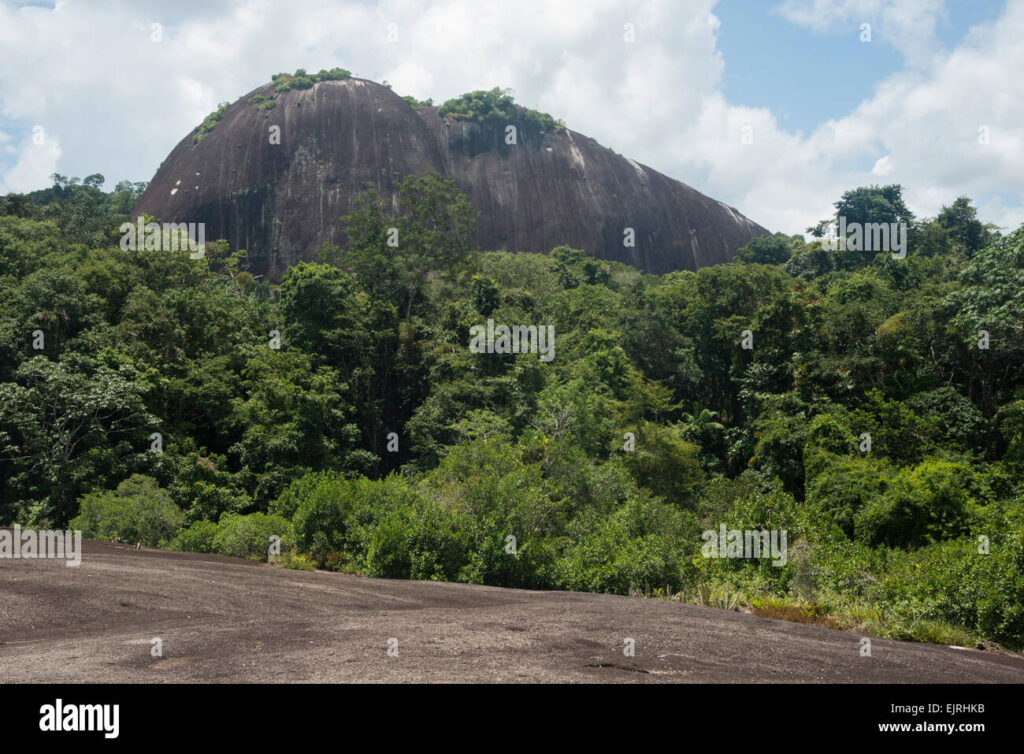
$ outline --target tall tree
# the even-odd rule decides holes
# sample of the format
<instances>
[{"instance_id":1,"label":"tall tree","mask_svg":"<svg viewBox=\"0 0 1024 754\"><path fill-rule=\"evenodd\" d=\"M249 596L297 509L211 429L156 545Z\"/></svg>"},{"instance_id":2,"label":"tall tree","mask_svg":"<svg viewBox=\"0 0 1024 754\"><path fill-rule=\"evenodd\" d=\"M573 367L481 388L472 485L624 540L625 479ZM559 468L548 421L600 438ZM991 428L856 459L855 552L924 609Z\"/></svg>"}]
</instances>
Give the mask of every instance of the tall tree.
<instances>
[{"instance_id":1,"label":"tall tree","mask_svg":"<svg viewBox=\"0 0 1024 754\"><path fill-rule=\"evenodd\" d=\"M412 316L414 308L423 298L423 287L431 273L453 274L473 249L471 238L475 230L477 212L452 180L434 173L411 175L402 180L397 189L397 215L385 214L383 200L372 192L360 201L355 212L344 218L349 241L345 264L354 270L366 287L399 296L399 302L407 320Z\"/></svg>"}]
</instances>

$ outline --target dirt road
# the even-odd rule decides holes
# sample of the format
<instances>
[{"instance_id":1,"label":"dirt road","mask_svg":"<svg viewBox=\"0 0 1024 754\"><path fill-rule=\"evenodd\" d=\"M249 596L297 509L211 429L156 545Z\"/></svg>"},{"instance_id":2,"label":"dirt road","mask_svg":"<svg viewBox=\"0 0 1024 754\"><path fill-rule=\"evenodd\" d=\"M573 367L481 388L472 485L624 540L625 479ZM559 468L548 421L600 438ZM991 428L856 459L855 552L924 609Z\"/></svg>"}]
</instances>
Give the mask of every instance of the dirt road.
<instances>
[{"instance_id":1,"label":"dirt road","mask_svg":"<svg viewBox=\"0 0 1024 754\"><path fill-rule=\"evenodd\" d=\"M49 560L0 560L0 682L696 682L932 682L937 683L1024 682L1024 657L872 638L871 657L861 656L860 635L709 608L625 597L557 592L536 592L464 585L368 579L349 575L292 571L236 559L130 548L87 540L79 569ZM634 640L635 655L623 654L627 639ZM160 640L162 657L153 657L154 638Z\"/></svg>"}]
</instances>

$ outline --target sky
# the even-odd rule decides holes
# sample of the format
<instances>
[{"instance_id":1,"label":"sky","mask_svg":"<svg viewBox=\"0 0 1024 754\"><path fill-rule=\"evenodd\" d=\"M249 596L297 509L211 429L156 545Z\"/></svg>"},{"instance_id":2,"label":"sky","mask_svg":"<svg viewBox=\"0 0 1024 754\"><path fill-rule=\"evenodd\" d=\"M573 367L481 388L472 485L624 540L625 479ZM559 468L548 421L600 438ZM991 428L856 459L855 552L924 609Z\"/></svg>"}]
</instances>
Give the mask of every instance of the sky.
<instances>
[{"instance_id":1,"label":"sky","mask_svg":"<svg viewBox=\"0 0 1024 754\"><path fill-rule=\"evenodd\" d=\"M440 102L469 90L510 87L519 103L563 119L568 127L732 206L771 230L797 234L830 214L841 193L857 186L900 183L909 207L920 217L931 217L961 194L973 197L982 219L1012 231L1024 221L1024 0L417 0L269 2L265 0L61 0L56 2L0 0L0 194L46 188L54 171L68 176L105 175L108 190L119 180L148 181L173 147L223 101L233 101L283 71L343 67L364 78L389 82L397 93Z\"/></svg>"}]
</instances>

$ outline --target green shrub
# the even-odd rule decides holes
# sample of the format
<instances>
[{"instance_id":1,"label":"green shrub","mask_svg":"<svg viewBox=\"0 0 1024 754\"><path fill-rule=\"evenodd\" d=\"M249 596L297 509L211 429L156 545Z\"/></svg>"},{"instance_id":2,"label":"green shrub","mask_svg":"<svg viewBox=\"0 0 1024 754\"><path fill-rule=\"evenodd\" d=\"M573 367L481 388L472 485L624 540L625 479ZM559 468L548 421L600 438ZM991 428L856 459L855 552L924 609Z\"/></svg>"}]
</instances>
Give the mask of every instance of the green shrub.
<instances>
[{"instance_id":1,"label":"green shrub","mask_svg":"<svg viewBox=\"0 0 1024 754\"><path fill-rule=\"evenodd\" d=\"M510 94L510 90L503 90L496 87L490 90L477 90L446 101L439 109L439 114L443 117L451 117L457 120L466 120L478 123L506 124L517 123L531 127L539 131L553 130L562 131L565 124L548 114L529 109L516 104Z\"/></svg>"},{"instance_id":2,"label":"green shrub","mask_svg":"<svg viewBox=\"0 0 1024 754\"><path fill-rule=\"evenodd\" d=\"M317 81L344 80L351 77L351 72L345 69L338 67L328 70L322 69L312 77Z\"/></svg>"},{"instance_id":3,"label":"green shrub","mask_svg":"<svg viewBox=\"0 0 1024 754\"><path fill-rule=\"evenodd\" d=\"M291 526L297 549L311 553L315 560L322 566L328 553L344 549L348 510L346 503L350 498L350 483L343 479L334 477L320 479L308 489L301 490L302 498L297 503ZM286 499L282 506L291 506L292 502Z\"/></svg>"},{"instance_id":4,"label":"green shrub","mask_svg":"<svg viewBox=\"0 0 1024 754\"><path fill-rule=\"evenodd\" d=\"M213 130L218 122L222 119L229 105L229 102L222 102L215 111L206 116L200 126L197 134L193 135L193 142L198 143L205 135Z\"/></svg>"},{"instance_id":5,"label":"green shrub","mask_svg":"<svg viewBox=\"0 0 1024 754\"><path fill-rule=\"evenodd\" d=\"M977 540L965 538L932 544L911 552L891 551L877 594L891 612L897 612L907 617L906 623L910 625L915 620L939 620L976 631L981 637L1019 647L1024 643L1024 529L997 535L991 539L988 553L981 552Z\"/></svg>"},{"instance_id":6,"label":"green shrub","mask_svg":"<svg viewBox=\"0 0 1024 754\"><path fill-rule=\"evenodd\" d=\"M976 497L978 490L973 472L968 464L929 459L917 466L900 470L882 494L871 499L855 517L855 530L857 538L871 545L917 546L954 537L966 532L978 509Z\"/></svg>"},{"instance_id":7,"label":"green shrub","mask_svg":"<svg viewBox=\"0 0 1024 754\"><path fill-rule=\"evenodd\" d=\"M282 559L277 563L284 568L294 570L312 571L316 570L316 565L308 555L290 551L283 554Z\"/></svg>"},{"instance_id":8,"label":"green shrub","mask_svg":"<svg viewBox=\"0 0 1024 754\"><path fill-rule=\"evenodd\" d=\"M636 446L634 452L625 454L625 463L639 485L645 487L655 494L674 504L684 507L691 507L695 500L695 494L705 479L698 457L699 447L685 440L671 429L648 422L643 422L634 429Z\"/></svg>"},{"instance_id":9,"label":"green shrub","mask_svg":"<svg viewBox=\"0 0 1024 754\"><path fill-rule=\"evenodd\" d=\"M329 553L342 552L351 554L358 565L365 556L371 531L394 510L399 510L416 504L421 498L403 478L393 475L380 480L362 478L349 480L338 475L324 474L306 488L296 488L291 494L302 495L291 524L296 546L299 550L313 555L319 565L324 566Z\"/></svg>"},{"instance_id":10,"label":"green shrub","mask_svg":"<svg viewBox=\"0 0 1024 754\"><path fill-rule=\"evenodd\" d=\"M469 561L472 542L473 521L467 518L443 509L435 503L426 502L417 506L394 511L373 530L369 537L366 557L367 575L397 578L455 581Z\"/></svg>"},{"instance_id":11,"label":"green shrub","mask_svg":"<svg viewBox=\"0 0 1024 754\"><path fill-rule=\"evenodd\" d=\"M218 532L218 526L215 522L207 520L199 520L180 530L171 545L171 549L188 552L211 553L216 552L215 540Z\"/></svg>"},{"instance_id":12,"label":"green shrub","mask_svg":"<svg viewBox=\"0 0 1024 754\"><path fill-rule=\"evenodd\" d=\"M386 518L375 527L369 537L366 559L369 575L387 578L411 578L411 568L408 547L411 525L408 515L405 511L399 511Z\"/></svg>"},{"instance_id":13,"label":"green shrub","mask_svg":"<svg viewBox=\"0 0 1024 754\"><path fill-rule=\"evenodd\" d=\"M278 497L269 503L268 513L281 516L289 520L293 519L298 508L302 501L308 498L316 487L321 484L333 481L342 481L343 477L333 472L310 472L296 479L285 488Z\"/></svg>"},{"instance_id":14,"label":"green shrub","mask_svg":"<svg viewBox=\"0 0 1024 754\"><path fill-rule=\"evenodd\" d=\"M857 457L817 455L815 460L821 463L818 472L809 482L807 489L807 502L832 518L848 537L853 539L855 532L855 521L863 508L873 506L887 489L896 473L888 461L866 455Z\"/></svg>"},{"instance_id":15,"label":"green shrub","mask_svg":"<svg viewBox=\"0 0 1024 754\"><path fill-rule=\"evenodd\" d=\"M104 492L85 495L81 501L79 515L70 522L71 529L80 529L85 537L155 547L163 545L170 541L184 521L185 515L173 502L168 492L160 487L156 480L143 475L135 474L120 484L114 492Z\"/></svg>"},{"instance_id":16,"label":"green shrub","mask_svg":"<svg viewBox=\"0 0 1024 754\"><path fill-rule=\"evenodd\" d=\"M308 89L321 81L344 80L351 77L351 72L341 68L335 68L328 70L323 69L316 74L307 74L306 70L299 68L292 74L283 73L275 74L272 78L275 92L283 92L293 89Z\"/></svg>"},{"instance_id":17,"label":"green shrub","mask_svg":"<svg viewBox=\"0 0 1024 754\"><path fill-rule=\"evenodd\" d=\"M214 542L216 552L223 555L267 561L273 536L282 537L288 533L290 526L288 521L281 517L262 513L254 513L247 515L228 515L221 520Z\"/></svg>"},{"instance_id":18,"label":"green shrub","mask_svg":"<svg viewBox=\"0 0 1024 754\"><path fill-rule=\"evenodd\" d=\"M193 501L186 513L186 523L191 523L202 520L218 520L225 514L237 513L251 505L253 501L245 495L223 487L200 481L193 483L189 492Z\"/></svg>"},{"instance_id":19,"label":"green shrub","mask_svg":"<svg viewBox=\"0 0 1024 754\"><path fill-rule=\"evenodd\" d=\"M696 540L694 527L684 525L681 513L672 506L654 499L637 497L620 506L612 516L605 518L592 511L585 512L569 525L567 535L569 542L562 556L554 566L554 582L561 588L583 591L610 592L620 594L664 588L671 592L679 591L691 583L691 570L687 564L685 534L689 530L691 542Z\"/></svg>"},{"instance_id":20,"label":"green shrub","mask_svg":"<svg viewBox=\"0 0 1024 754\"><path fill-rule=\"evenodd\" d=\"M425 106L432 106L434 101L430 98L423 100L419 100L412 96L406 94L402 99L409 103L414 109L419 109Z\"/></svg>"},{"instance_id":21,"label":"green shrub","mask_svg":"<svg viewBox=\"0 0 1024 754\"><path fill-rule=\"evenodd\" d=\"M792 256L790 239L781 232L774 235L767 235L759 236L744 246L737 250L734 259L739 262L750 264L785 264Z\"/></svg>"},{"instance_id":22,"label":"green shrub","mask_svg":"<svg viewBox=\"0 0 1024 754\"><path fill-rule=\"evenodd\" d=\"M951 386L947 386L912 396L906 400L906 405L919 416L935 425L940 435L942 446L962 451L966 451L979 446L983 443L988 427L988 422L975 405Z\"/></svg>"}]
</instances>

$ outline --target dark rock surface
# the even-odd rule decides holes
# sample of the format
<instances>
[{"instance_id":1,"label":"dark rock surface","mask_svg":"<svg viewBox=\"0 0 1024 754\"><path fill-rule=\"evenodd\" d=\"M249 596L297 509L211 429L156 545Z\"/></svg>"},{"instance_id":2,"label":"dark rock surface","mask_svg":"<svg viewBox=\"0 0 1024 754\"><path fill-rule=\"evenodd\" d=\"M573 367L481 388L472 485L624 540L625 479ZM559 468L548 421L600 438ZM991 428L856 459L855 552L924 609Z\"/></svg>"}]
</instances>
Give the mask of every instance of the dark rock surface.
<instances>
[{"instance_id":1,"label":"dark rock surface","mask_svg":"<svg viewBox=\"0 0 1024 754\"><path fill-rule=\"evenodd\" d=\"M354 197L369 183L387 198L404 175L436 171L452 177L480 212L476 241L480 248L547 253L558 244L569 244L599 258L623 261L655 274L727 262L739 247L766 230L729 207L647 167L623 157L570 130L540 132L521 122L515 145L506 145L504 128L440 117L436 107L415 108L386 87L364 79L318 82L313 88L276 93L276 107L262 112L251 98L274 95L272 83L257 89L229 106L213 130L194 141L198 128L183 139L163 163L134 210L168 222L205 222L207 241L226 237L234 248L248 249L254 272L279 280L287 266L312 257L322 241L346 245L341 217L352 210ZM635 248L623 245L623 230L635 229ZM270 127L280 126L280 144L271 144Z\"/></svg>"},{"instance_id":2,"label":"dark rock surface","mask_svg":"<svg viewBox=\"0 0 1024 754\"><path fill-rule=\"evenodd\" d=\"M55 559L0 560L0 678L5 683L273 683L296 682L481 683L485 682L664 683L1021 683L1024 679L1024 659L1019 655L898 642L872 636L872 656L863 656L858 633L661 600L569 592L545 592L437 582L372 579L337 573L294 571L221 556L151 550L84 540L81 567L69 568ZM163 657L151 656L152 637L163 639ZM398 639L399 657L387 656L387 638ZM635 656L628 657L622 652L626 636L635 640Z\"/></svg>"}]
</instances>

